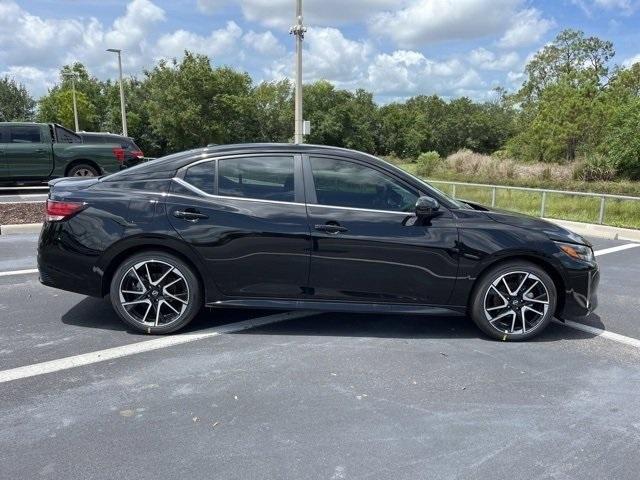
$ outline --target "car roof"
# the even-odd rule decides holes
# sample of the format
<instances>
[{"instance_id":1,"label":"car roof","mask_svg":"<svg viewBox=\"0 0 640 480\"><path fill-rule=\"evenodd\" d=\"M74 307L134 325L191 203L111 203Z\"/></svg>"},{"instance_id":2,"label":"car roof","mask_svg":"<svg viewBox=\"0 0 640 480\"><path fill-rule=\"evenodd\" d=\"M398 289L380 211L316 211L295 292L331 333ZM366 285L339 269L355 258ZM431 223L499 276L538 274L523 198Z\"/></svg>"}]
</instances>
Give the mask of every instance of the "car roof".
<instances>
[{"instance_id":1,"label":"car roof","mask_svg":"<svg viewBox=\"0 0 640 480\"><path fill-rule=\"evenodd\" d=\"M263 143L246 143L242 144L234 144L218 145L189 150L162 157L150 162L138 165L134 168L122 171L117 174L121 178L131 175L151 174L162 171L164 172L175 171L189 164L198 159L214 158L220 156L229 155L282 153L303 154L331 154L358 159L362 159L381 166L387 166L388 164L373 156L362 152L333 146L305 144Z\"/></svg>"}]
</instances>

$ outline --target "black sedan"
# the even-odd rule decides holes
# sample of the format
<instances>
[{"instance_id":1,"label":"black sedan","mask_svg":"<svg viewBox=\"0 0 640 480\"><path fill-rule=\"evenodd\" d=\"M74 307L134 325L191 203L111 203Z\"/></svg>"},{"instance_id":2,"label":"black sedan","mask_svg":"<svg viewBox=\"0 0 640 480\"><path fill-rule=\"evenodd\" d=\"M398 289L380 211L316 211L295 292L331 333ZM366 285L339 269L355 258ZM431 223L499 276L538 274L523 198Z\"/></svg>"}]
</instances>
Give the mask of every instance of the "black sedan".
<instances>
[{"instance_id":1,"label":"black sedan","mask_svg":"<svg viewBox=\"0 0 640 480\"><path fill-rule=\"evenodd\" d=\"M51 184L46 217L39 244L38 263L42 284L97 297L109 295L115 311L130 327L153 335L173 332L188 324L203 307L236 307L409 314L469 315L485 334L500 340L524 340L542 332L554 315L563 318L588 315L596 306L599 274L589 242L572 232L542 220L453 199L415 177L371 155L343 149L308 145L249 144L208 147L176 154L100 178L54 180Z\"/></svg>"}]
</instances>

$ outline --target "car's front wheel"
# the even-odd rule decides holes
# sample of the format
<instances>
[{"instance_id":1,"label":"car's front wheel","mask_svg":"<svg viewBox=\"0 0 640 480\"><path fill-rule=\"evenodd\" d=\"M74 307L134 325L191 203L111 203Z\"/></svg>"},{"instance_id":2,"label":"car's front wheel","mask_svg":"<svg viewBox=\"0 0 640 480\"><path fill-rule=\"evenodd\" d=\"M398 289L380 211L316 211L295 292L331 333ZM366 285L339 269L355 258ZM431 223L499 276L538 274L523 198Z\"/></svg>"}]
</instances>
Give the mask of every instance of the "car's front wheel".
<instances>
[{"instance_id":1,"label":"car's front wheel","mask_svg":"<svg viewBox=\"0 0 640 480\"><path fill-rule=\"evenodd\" d=\"M138 331L150 334L163 334L173 332L187 325L200 311L202 303L201 288L197 277L191 266L179 258L164 252L149 251L137 254L127 259L117 268L112 279L110 289L110 299L113 307L123 321Z\"/></svg>"},{"instance_id":2,"label":"car's front wheel","mask_svg":"<svg viewBox=\"0 0 640 480\"><path fill-rule=\"evenodd\" d=\"M557 294L554 282L544 270L536 265L525 261L516 261L498 265L487 272L480 278L471 298L470 313L473 320L483 332L496 339L513 341L530 339L541 332L551 321L556 310Z\"/></svg>"}]
</instances>

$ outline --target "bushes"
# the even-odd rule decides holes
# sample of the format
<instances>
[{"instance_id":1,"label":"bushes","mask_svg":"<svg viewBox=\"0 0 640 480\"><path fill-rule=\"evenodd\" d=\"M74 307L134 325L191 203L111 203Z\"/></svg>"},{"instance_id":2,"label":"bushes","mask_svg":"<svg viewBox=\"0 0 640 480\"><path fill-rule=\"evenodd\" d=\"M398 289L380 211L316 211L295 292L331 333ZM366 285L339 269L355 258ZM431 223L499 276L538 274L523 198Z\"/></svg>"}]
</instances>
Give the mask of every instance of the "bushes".
<instances>
[{"instance_id":1,"label":"bushes","mask_svg":"<svg viewBox=\"0 0 640 480\"><path fill-rule=\"evenodd\" d=\"M599 181L611 181L616 179L618 173L617 162L608 157L601 155L595 154L590 156L585 160L576 164L574 169L573 176L574 179L588 182Z\"/></svg>"},{"instance_id":2,"label":"bushes","mask_svg":"<svg viewBox=\"0 0 640 480\"><path fill-rule=\"evenodd\" d=\"M640 98L636 98L620 109L614 116L611 123L611 127L604 143L604 149L609 157L616 160L617 168L620 175L633 180L640 180Z\"/></svg>"},{"instance_id":3,"label":"bushes","mask_svg":"<svg viewBox=\"0 0 640 480\"><path fill-rule=\"evenodd\" d=\"M416 171L418 175L423 176L429 176L441 166L442 166L443 162L438 152L430 151L431 152L421 153L417 160L417 166Z\"/></svg>"}]
</instances>

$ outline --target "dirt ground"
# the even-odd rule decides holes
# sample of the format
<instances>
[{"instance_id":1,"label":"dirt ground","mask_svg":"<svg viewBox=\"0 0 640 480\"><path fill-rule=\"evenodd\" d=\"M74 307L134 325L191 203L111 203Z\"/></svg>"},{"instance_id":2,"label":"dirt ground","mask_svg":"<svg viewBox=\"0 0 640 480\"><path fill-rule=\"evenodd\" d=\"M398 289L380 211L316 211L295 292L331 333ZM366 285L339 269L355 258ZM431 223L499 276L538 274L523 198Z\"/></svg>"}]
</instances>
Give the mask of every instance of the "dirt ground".
<instances>
[{"instance_id":1,"label":"dirt ground","mask_svg":"<svg viewBox=\"0 0 640 480\"><path fill-rule=\"evenodd\" d=\"M0 225L38 223L43 221L44 217L44 202L42 203L14 203L0 204Z\"/></svg>"}]
</instances>

